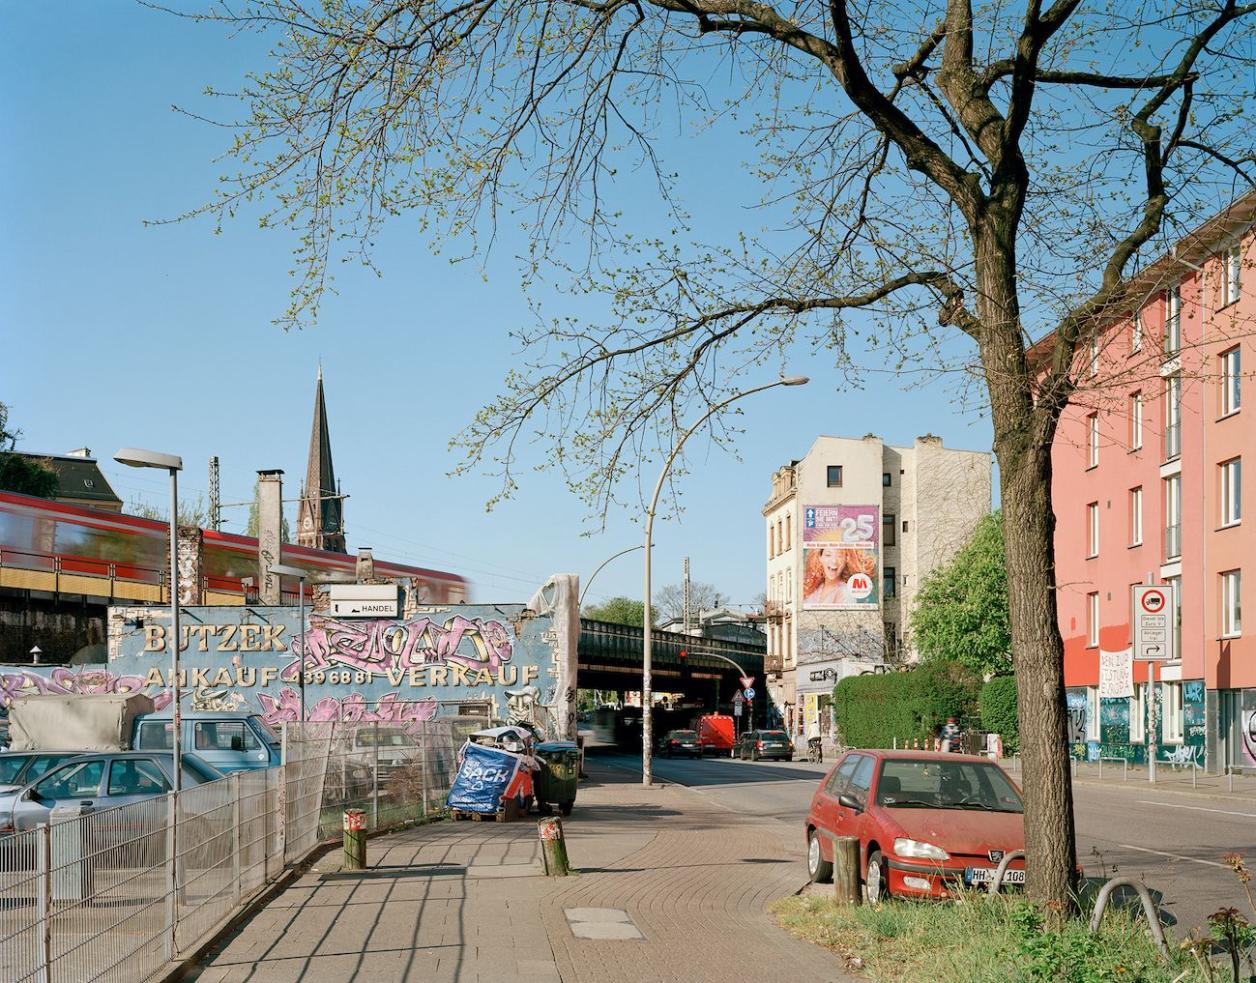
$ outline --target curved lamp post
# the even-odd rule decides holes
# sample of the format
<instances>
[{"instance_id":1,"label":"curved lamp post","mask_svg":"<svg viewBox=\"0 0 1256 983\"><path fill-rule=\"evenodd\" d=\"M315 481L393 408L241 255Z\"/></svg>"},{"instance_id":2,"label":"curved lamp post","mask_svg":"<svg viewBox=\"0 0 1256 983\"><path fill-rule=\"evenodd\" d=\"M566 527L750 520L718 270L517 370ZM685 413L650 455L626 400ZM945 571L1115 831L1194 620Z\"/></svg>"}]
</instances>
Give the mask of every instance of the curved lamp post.
<instances>
[{"instance_id":1,"label":"curved lamp post","mask_svg":"<svg viewBox=\"0 0 1256 983\"><path fill-rule=\"evenodd\" d=\"M645 548L643 544L639 544L616 553L604 560L589 578L580 596L578 604L582 606L584 597L586 596L591 584L601 570L614 560L631 552Z\"/></svg>"},{"instance_id":2,"label":"curved lamp post","mask_svg":"<svg viewBox=\"0 0 1256 983\"><path fill-rule=\"evenodd\" d=\"M652 655L651 566L652 532L657 503L670 468L689 437L718 412L740 399L779 386L799 386L810 382L806 376L790 376L766 384L738 392L711 407L681 435L666 459L657 482L647 511L643 547L645 552L644 575L643 660L642 689L642 733L643 745L642 756L643 786L652 786Z\"/></svg>"},{"instance_id":3,"label":"curved lamp post","mask_svg":"<svg viewBox=\"0 0 1256 983\"><path fill-rule=\"evenodd\" d=\"M178 551L177 510L178 506L177 475L182 468L182 459L178 456L135 448L123 448L113 456L117 462L132 467L165 470L170 474L171 499L169 528L170 542L170 594L171 616L170 642L172 705L172 721L173 793L181 792L182 776L181 722L179 668L180 624L179 587L177 555Z\"/></svg>"}]
</instances>

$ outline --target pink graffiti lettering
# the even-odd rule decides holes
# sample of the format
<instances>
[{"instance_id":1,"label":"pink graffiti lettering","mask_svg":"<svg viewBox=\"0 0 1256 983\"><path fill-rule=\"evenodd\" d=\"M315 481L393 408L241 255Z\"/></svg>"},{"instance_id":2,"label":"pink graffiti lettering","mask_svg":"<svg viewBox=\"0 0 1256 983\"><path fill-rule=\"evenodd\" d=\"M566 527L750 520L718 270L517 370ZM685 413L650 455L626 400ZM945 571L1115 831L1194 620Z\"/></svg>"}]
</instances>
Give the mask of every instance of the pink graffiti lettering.
<instances>
[{"instance_id":1,"label":"pink graffiti lettering","mask_svg":"<svg viewBox=\"0 0 1256 983\"><path fill-rule=\"evenodd\" d=\"M315 617L310 628L294 640L293 649L297 658L282 670L281 679L294 679L303 658L307 673L337 664L375 676L401 672L423 665L456 665L471 669L495 670L511 660L513 652L510 632L500 622L454 616L442 626L425 617L405 624L388 621L354 622Z\"/></svg>"},{"instance_id":2,"label":"pink graffiti lettering","mask_svg":"<svg viewBox=\"0 0 1256 983\"><path fill-rule=\"evenodd\" d=\"M405 725L407 730L417 730L417 724L436 718L438 707L437 701L431 698L421 701L403 701L399 693L393 692L382 697L372 709L361 693L353 693L342 699L324 697L311 706L307 706L306 719L313 722L342 721L383 722ZM276 698L264 693L256 694L261 706L263 719L270 725L278 725L286 721L297 721L300 714L300 700L298 692L285 686Z\"/></svg>"},{"instance_id":3,"label":"pink graffiti lettering","mask_svg":"<svg viewBox=\"0 0 1256 983\"><path fill-rule=\"evenodd\" d=\"M26 670L14 672L0 673L0 703L6 706L18 697L34 695L94 694L103 693L127 694L144 692L145 678L137 675L118 676L105 669L56 667L46 676ZM170 692L164 689L150 694L158 710L172 702Z\"/></svg>"}]
</instances>

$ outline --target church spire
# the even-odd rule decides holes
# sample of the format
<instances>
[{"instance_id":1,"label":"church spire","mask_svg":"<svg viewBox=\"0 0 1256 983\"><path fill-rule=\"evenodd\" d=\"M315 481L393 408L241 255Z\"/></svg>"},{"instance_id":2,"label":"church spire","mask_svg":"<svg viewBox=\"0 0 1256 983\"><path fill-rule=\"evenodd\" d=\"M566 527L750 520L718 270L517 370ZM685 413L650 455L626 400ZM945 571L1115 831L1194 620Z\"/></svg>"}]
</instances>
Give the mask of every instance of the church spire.
<instances>
[{"instance_id":1,"label":"church spire","mask_svg":"<svg viewBox=\"0 0 1256 983\"><path fill-rule=\"evenodd\" d=\"M299 509L297 539L298 545L343 553L347 552L343 528L343 501L335 478L324 395L323 374L320 359L316 385L314 412L305 482Z\"/></svg>"}]
</instances>

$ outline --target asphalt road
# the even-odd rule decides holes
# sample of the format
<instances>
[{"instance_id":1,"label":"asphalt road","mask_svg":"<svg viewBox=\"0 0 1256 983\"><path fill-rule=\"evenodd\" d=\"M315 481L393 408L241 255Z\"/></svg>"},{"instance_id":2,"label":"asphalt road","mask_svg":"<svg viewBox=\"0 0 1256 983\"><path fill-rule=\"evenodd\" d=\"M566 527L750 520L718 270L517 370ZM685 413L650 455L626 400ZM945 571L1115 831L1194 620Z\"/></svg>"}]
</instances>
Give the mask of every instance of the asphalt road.
<instances>
[{"instance_id":1,"label":"asphalt road","mask_svg":"<svg viewBox=\"0 0 1256 983\"><path fill-rule=\"evenodd\" d=\"M1074 787L1079 859L1089 877L1117 874L1143 879L1158 897L1166 923L1176 924L1179 938L1191 927L1205 927L1207 916L1223 906L1233 906L1252 917L1243 889L1220 857L1229 852L1242 853L1256 869L1256 798L1249 796L1206 797L1117 783L1109 787L1077 782ZM656 778L685 785L710 796L723 807L745 814L774 818L798 828L800 837L812 794L829 766L798 762L746 762L720 758L698 760L658 758L653 765ZM639 771L639 758L619 754L600 756L608 763Z\"/></svg>"}]
</instances>

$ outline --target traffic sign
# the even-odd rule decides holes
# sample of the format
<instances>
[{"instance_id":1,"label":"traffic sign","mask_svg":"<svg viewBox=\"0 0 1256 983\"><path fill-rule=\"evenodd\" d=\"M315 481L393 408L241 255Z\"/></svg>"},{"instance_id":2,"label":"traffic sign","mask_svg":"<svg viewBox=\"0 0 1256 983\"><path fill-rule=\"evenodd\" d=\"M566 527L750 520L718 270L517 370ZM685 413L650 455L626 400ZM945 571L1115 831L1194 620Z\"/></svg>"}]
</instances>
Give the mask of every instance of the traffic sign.
<instances>
[{"instance_id":1,"label":"traffic sign","mask_svg":"<svg viewBox=\"0 0 1256 983\"><path fill-rule=\"evenodd\" d=\"M755 680L755 676L740 676L740 682L743 689L750 689L753 685Z\"/></svg>"},{"instance_id":2,"label":"traffic sign","mask_svg":"<svg viewBox=\"0 0 1256 983\"><path fill-rule=\"evenodd\" d=\"M1176 633L1172 621L1174 617L1173 586L1167 585L1136 584L1131 587L1131 600L1133 631L1133 659L1137 661L1170 661L1176 658Z\"/></svg>"},{"instance_id":3,"label":"traffic sign","mask_svg":"<svg viewBox=\"0 0 1256 983\"><path fill-rule=\"evenodd\" d=\"M753 700L755 695L755 690L751 687L747 687L744 692L746 700Z\"/></svg>"},{"instance_id":4,"label":"traffic sign","mask_svg":"<svg viewBox=\"0 0 1256 983\"><path fill-rule=\"evenodd\" d=\"M738 706L745 701L745 698L740 690L735 693L733 699L734 706Z\"/></svg>"}]
</instances>

